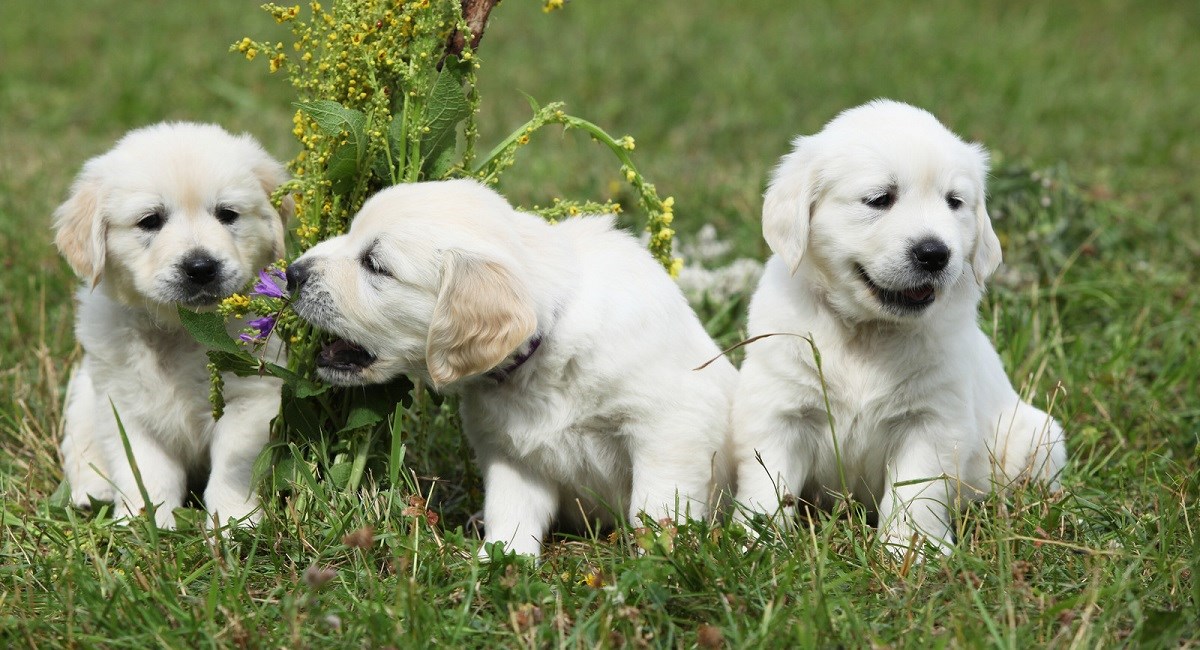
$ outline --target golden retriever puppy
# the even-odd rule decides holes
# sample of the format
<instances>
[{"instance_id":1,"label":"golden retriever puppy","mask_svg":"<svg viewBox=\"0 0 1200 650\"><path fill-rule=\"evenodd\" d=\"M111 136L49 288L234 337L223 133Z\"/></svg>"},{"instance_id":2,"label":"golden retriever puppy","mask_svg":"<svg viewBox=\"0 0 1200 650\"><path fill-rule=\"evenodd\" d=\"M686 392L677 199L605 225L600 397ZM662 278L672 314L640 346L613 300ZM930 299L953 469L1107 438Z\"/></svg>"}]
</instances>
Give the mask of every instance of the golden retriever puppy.
<instances>
[{"instance_id":1,"label":"golden retriever puppy","mask_svg":"<svg viewBox=\"0 0 1200 650\"><path fill-rule=\"evenodd\" d=\"M624 515L633 520L643 510L656 519L679 515L706 516L718 491L728 485L728 418L737 372L724 358L699 372L691 369L720 353L672 280L632 236L613 228L611 217L580 217L552 225L537 216L517 212L497 193L470 179L395 186L373 196L356 216L348 233L315 246L289 266L288 283L296 313L341 338L322 349L317 361L322 379L344 385L384 382L403 373L430 383L440 391L460 395L463 427L485 475L485 542L503 542L507 549L535 556L555 517L577 527L584 518L610 523Z\"/></svg>"},{"instance_id":2,"label":"golden retriever puppy","mask_svg":"<svg viewBox=\"0 0 1200 650\"><path fill-rule=\"evenodd\" d=\"M190 480L206 482L204 504L210 514L256 522L258 499L251 486L251 466L269 438L269 423L279 408L279 382L270 378L225 376L225 416L213 421L206 353L181 325L177 309L208 310L252 279L256 271L282 255L285 219L270 203L270 193L287 179L285 169L248 136L233 136L215 125L163 123L129 132L108 152L88 161L73 185L70 197L55 212L56 245L86 286L78 292L76 335L85 352L68 385L61 451L74 505L87 508L90 498L115 502L118 517L135 516L145 506L118 430L123 427L160 527L174 526L173 509L183 504Z\"/></svg>"},{"instance_id":3,"label":"golden retriever puppy","mask_svg":"<svg viewBox=\"0 0 1200 650\"><path fill-rule=\"evenodd\" d=\"M775 170L764 200L763 233L773 253L750 305L749 335L784 332L811 336L812 343L796 336L768 337L748 346L732 417L738 461L738 501L752 512L775 513L785 492L820 504L832 492L853 494L876 511L883 538L901 553L918 534L947 552L952 539L950 513L965 498L976 498L1024 479L1040 480L1056 489L1066 458L1062 428L1051 416L1020 400L976 317L985 281L1000 263L1001 250L985 207L986 152L962 141L925 111L893 101L877 101L843 112L816 135L799 138Z\"/></svg>"}]
</instances>

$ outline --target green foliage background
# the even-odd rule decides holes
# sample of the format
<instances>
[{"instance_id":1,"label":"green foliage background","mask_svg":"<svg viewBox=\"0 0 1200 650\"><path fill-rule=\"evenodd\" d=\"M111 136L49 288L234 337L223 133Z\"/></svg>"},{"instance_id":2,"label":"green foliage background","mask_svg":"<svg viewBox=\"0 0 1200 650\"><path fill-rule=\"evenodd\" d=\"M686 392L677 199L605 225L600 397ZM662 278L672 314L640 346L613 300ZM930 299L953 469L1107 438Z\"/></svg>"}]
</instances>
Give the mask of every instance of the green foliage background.
<instances>
[{"instance_id":1,"label":"green foliage background","mask_svg":"<svg viewBox=\"0 0 1200 650\"><path fill-rule=\"evenodd\" d=\"M744 2L657 3L578 0L546 16L537 3L509 0L497 9L482 48L480 142L496 143L530 116L526 97L556 99L614 132L636 136L638 167L674 198L680 237L712 222L740 255L765 256L756 222L766 173L795 134L812 132L843 108L883 95L930 108L952 128L999 153L991 204L1007 259L980 316L1017 384L1040 401L1062 382L1056 410L1069 429L1072 464L1062 501L1031 493L979 505L961 518L959 554L903 571L880 557L859 514L816 519L804 533L746 550L733 530L696 527L654 532L651 551L637 558L628 539L576 539L557 544L541 566L504 560L482 565L471 559L470 518L481 498L452 411L436 406L396 411L400 435L384 444L395 489L346 491L329 482L304 482L293 502L272 504L261 527L210 544L196 527L153 536L142 526L121 528L48 505L60 477L55 449L66 373L78 354L70 331L75 281L50 244L49 217L82 163L130 128L162 119L204 119L255 134L282 160L293 156L291 91L281 77L226 51L231 41L283 29L248 3L18 1L5 6L0 29L0 636L7 646L333 646L442 644L451 646L612 645L693 646L719 637L732 646L1065 646L1194 644L1200 590L1197 534L1198 346L1195 290L1200 244L1195 188L1200 169L1199 9L1190 3L1122 1L966 5L944 1L887 4ZM558 195L632 202L616 165L584 137L535 137L500 187L518 205L547 205ZM723 343L739 339L741 323L710 307L703 315ZM366 550L343 536L368 524L376 530ZM311 566L337 570L327 583Z\"/></svg>"}]
</instances>

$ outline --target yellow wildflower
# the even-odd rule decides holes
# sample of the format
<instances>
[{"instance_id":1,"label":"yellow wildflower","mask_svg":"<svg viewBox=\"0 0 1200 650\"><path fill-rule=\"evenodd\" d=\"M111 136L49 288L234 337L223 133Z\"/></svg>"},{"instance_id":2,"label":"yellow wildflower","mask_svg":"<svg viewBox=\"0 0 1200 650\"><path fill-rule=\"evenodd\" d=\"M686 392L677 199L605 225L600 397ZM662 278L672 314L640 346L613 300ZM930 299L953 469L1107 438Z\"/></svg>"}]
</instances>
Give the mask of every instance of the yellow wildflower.
<instances>
[{"instance_id":1,"label":"yellow wildflower","mask_svg":"<svg viewBox=\"0 0 1200 650\"><path fill-rule=\"evenodd\" d=\"M222 306L224 309L231 310L245 309L249 306L250 302L249 298L244 295L235 293L222 301Z\"/></svg>"},{"instance_id":2,"label":"yellow wildflower","mask_svg":"<svg viewBox=\"0 0 1200 650\"><path fill-rule=\"evenodd\" d=\"M684 263L682 258L677 257L671 260L669 271L670 276L674 278L678 277Z\"/></svg>"},{"instance_id":3,"label":"yellow wildflower","mask_svg":"<svg viewBox=\"0 0 1200 650\"><path fill-rule=\"evenodd\" d=\"M581 581L581 584L583 584L594 589L598 589L604 586L604 582L602 574L597 570L591 570L585 575Z\"/></svg>"},{"instance_id":4,"label":"yellow wildflower","mask_svg":"<svg viewBox=\"0 0 1200 650\"><path fill-rule=\"evenodd\" d=\"M631 136L627 135L616 141L620 146L625 149L631 151L635 149L635 139Z\"/></svg>"},{"instance_id":5,"label":"yellow wildflower","mask_svg":"<svg viewBox=\"0 0 1200 650\"><path fill-rule=\"evenodd\" d=\"M543 7L543 12L548 13L563 8L565 0L544 0Z\"/></svg>"}]
</instances>

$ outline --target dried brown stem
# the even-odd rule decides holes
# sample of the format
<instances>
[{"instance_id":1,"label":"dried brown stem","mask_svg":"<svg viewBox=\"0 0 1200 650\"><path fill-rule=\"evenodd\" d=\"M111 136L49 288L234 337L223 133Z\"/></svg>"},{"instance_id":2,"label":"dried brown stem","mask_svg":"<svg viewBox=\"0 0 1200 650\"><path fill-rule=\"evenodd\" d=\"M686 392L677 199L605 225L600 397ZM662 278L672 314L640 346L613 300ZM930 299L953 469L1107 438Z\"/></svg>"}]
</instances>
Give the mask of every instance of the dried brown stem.
<instances>
[{"instance_id":1,"label":"dried brown stem","mask_svg":"<svg viewBox=\"0 0 1200 650\"><path fill-rule=\"evenodd\" d=\"M488 19L492 10L502 0L461 0L462 13L471 37L469 46L472 51L477 49L484 33ZM467 45L465 33L455 30L449 38L446 49L446 55L460 56Z\"/></svg>"}]
</instances>

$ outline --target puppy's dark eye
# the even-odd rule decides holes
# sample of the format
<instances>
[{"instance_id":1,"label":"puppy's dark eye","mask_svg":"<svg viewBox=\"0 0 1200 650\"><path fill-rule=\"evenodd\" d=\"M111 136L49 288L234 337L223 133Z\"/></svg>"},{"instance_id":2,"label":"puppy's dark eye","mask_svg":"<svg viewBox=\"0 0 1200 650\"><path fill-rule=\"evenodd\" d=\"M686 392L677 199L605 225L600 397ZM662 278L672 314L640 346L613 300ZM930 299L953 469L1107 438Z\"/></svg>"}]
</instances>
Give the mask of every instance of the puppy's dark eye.
<instances>
[{"instance_id":1,"label":"puppy's dark eye","mask_svg":"<svg viewBox=\"0 0 1200 650\"><path fill-rule=\"evenodd\" d=\"M948 206L951 210L957 210L963 206L964 202L961 198L953 194L948 194L946 197L946 202Z\"/></svg>"},{"instance_id":2,"label":"puppy's dark eye","mask_svg":"<svg viewBox=\"0 0 1200 650\"><path fill-rule=\"evenodd\" d=\"M237 220L240 215L237 211L226 206L221 206L216 209L215 214L216 218L223 224L229 224Z\"/></svg>"},{"instance_id":3,"label":"puppy's dark eye","mask_svg":"<svg viewBox=\"0 0 1200 650\"><path fill-rule=\"evenodd\" d=\"M369 250L360 257L360 265L369 272L376 275L388 275L387 269L377 263L372 255Z\"/></svg>"},{"instance_id":4,"label":"puppy's dark eye","mask_svg":"<svg viewBox=\"0 0 1200 650\"><path fill-rule=\"evenodd\" d=\"M143 231L152 232L160 230L165 221L165 216L162 210L158 209L143 216L135 225Z\"/></svg>"},{"instance_id":5,"label":"puppy's dark eye","mask_svg":"<svg viewBox=\"0 0 1200 650\"><path fill-rule=\"evenodd\" d=\"M883 210L890 208L895 203L896 193L893 189L888 191L866 197L861 201L866 205L873 208Z\"/></svg>"}]
</instances>

